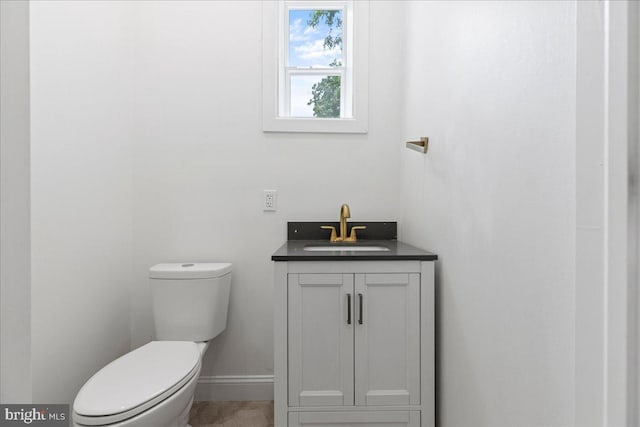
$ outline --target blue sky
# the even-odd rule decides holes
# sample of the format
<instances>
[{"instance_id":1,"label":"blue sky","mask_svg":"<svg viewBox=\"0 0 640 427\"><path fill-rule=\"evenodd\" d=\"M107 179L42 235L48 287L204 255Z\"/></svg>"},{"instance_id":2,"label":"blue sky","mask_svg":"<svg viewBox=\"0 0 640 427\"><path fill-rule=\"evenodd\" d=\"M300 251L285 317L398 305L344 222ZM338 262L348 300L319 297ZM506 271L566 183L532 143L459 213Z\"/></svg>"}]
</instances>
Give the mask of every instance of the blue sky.
<instances>
[{"instance_id":1,"label":"blue sky","mask_svg":"<svg viewBox=\"0 0 640 427\"><path fill-rule=\"evenodd\" d=\"M341 48L325 49L323 45L324 39L328 34L328 26L323 22L315 28L308 26L307 22L313 14L313 10L289 10L289 17L290 24L289 31L289 66L313 67L324 66L328 66L335 59L341 59ZM334 36L339 34L339 30L334 29Z\"/></svg>"}]
</instances>

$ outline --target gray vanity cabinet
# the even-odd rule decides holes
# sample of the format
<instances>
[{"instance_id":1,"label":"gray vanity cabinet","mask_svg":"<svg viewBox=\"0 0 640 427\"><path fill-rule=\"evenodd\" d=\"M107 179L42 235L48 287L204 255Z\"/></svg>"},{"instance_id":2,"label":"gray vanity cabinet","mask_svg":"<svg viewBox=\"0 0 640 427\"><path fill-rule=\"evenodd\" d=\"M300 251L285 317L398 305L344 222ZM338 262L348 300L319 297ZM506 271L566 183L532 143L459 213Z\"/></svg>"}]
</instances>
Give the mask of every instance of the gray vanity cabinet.
<instances>
[{"instance_id":1,"label":"gray vanity cabinet","mask_svg":"<svg viewBox=\"0 0 640 427\"><path fill-rule=\"evenodd\" d=\"M434 313L433 301L434 261L398 261L325 261L276 262L275 341L275 426L306 426L434 426Z\"/></svg>"},{"instance_id":2,"label":"gray vanity cabinet","mask_svg":"<svg viewBox=\"0 0 640 427\"><path fill-rule=\"evenodd\" d=\"M363 321L355 323L355 404L359 406L420 405L420 273L379 273L377 274L355 274L356 304L359 313L361 305Z\"/></svg>"},{"instance_id":3,"label":"gray vanity cabinet","mask_svg":"<svg viewBox=\"0 0 640 427\"><path fill-rule=\"evenodd\" d=\"M354 340L353 315L347 312L351 309L354 279L352 274L326 274L303 273L288 275L288 404L292 407L319 406L348 406L354 404ZM347 322L348 315L351 321Z\"/></svg>"},{"instance_id":4,"label":"gray vanity cabinet","mask_svg":"<svg viewBox=\"0 0 640 427\"><path fill-rule=\"evenodd\" d=\"M420 427L420 411L349 411L347 412L293 412L289 414L289 427L366 427Z\"/></svg>"}]
</instances>

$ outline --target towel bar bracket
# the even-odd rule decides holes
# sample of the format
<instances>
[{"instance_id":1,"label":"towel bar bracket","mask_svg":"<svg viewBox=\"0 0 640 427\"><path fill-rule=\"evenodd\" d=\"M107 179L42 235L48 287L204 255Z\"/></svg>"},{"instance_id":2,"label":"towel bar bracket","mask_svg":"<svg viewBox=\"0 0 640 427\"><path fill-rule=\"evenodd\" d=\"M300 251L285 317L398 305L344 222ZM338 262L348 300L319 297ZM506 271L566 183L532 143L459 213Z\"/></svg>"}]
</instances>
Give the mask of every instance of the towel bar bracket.
<instances>
[{"instance_id":1,"label":"towel bar bracket","mask_svg":"<svg viewBox=\"0 0 640 427\"><path fill-rule=\"evenodd\" d=\"M411 149L422 153L426 153L428 149L428 145L429 141L428 137L421 137L419 141L410 141L406 142L406 147Z\"/></svg>"}]
</instances>

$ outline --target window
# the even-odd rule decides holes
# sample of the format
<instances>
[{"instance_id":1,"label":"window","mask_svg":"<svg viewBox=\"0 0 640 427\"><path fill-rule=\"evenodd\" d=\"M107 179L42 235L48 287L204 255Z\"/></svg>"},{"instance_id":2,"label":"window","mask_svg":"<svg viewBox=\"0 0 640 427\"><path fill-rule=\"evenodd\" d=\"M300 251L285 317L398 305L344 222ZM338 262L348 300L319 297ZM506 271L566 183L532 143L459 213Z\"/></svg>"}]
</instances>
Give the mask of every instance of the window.
<instances>
[{"instance_id":1,"label":"window","mask_svg":"<svg viewBox=\"0 0 640 427\"><path fill-rule=\"evenodd\" d=\"M284 3L284 21L285 33L283 54L279 59L279 78L282 91L279 95L279 117L290 117L347 118L352 118L351 104L352 58L349 40L350 31L344 31L351 21L351 6L345 3L317 4L305 4L297 2L293 4Z\"/></svg>"},{"instance_id":2,"label":"window","mask_svg":"<svg viewBox=\"0 0 640 427\"><path fill-rule=\"evenodd\" d=\"M363 133L367 132L367 72L368 48L367 44L368 28L368 2L360 0L325 1L303 0L291 1L282 0L263 2L263 127L265 131Z\"/></svg>"}]
</instances>

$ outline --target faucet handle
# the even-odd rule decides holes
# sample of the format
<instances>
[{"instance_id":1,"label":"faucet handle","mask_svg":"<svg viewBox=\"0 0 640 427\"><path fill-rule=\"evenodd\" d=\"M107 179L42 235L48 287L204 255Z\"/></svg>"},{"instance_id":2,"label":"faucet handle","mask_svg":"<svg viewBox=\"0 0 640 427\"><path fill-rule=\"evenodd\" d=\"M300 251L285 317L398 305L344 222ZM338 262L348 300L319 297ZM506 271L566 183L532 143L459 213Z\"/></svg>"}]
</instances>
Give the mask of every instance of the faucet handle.
<instances>
[{"instance_id":1,"label":"faucet handle","mask_svg":"<svg viewBox=\"0 0 640 427\"><path fill-rule=\"evenodd\" d=\"M330 241L333 242L337 241L337 236L336 229L334 226L330 226L325 225L321 226L321 229L331 230L331 232Z\"/></svg>"},{"instance_id":2,"label":"faucet handle","mask_svg":"<svg viewBox=\"0 0 640 427\"><path fill-rule=\"evenodd\" d=\"M348 239L350 241L357 241L356 230L363 230L367 228L366 226L352 226L351 229L350 235Z\"/></svg>"}]
</instances>

